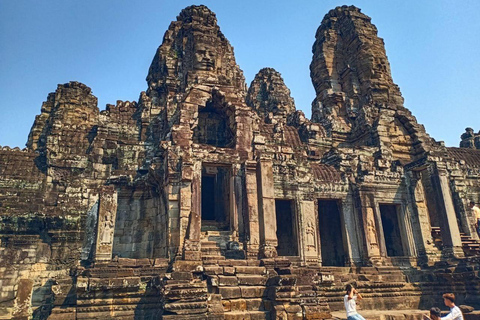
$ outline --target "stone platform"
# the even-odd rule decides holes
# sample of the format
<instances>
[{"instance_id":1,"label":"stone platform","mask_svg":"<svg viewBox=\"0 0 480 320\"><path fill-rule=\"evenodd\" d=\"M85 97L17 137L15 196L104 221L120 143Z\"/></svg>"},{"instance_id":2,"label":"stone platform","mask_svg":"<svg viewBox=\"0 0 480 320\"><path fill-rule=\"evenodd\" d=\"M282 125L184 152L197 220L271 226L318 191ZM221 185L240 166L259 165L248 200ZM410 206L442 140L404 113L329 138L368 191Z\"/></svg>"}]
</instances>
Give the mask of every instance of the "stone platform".
<instances>
[{"instance_id":1,"label":"stone platform","mask_svg":"<svg viewBox=\"0 0 480 320\"><path fill-rule=\"evenodd\" d=\"M422 316L426 314L426 315L430 314L428 310L358 310L361 315L366 319L371 320L422 320ZM464 314L464 320L476 320L480 319L480 311L475 311ZM336 311L331 313L334 320L345 320L347 319L345 311Z\"/></svg>"}]
</instances>

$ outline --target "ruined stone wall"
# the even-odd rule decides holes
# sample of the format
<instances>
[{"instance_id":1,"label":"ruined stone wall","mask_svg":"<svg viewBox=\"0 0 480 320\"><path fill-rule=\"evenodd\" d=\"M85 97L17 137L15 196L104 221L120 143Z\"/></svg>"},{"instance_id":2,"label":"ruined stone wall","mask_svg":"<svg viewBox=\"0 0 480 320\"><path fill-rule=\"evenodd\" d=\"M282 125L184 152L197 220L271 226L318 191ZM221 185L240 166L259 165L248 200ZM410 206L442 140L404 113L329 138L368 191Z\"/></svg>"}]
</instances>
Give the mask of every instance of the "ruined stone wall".
<instances>
[{"instance_id":1,"label":"ruined stone wall","mask_svg":"<svg viewBox=\"0 0 480 320\"><path fill-rule=\"evenodd\" d=\"M480 149L480 132L478 133L474 133L474 130L471 128L466 128L465 130L466 132L461 135L461 139L460 146L461 148L465 148Z\"/></svg>"},{"instance_id":2,"label":"ruined stone wall","mask_svg":"<svg viewBox=\"0 0 480 320\"><path fill-rule=\"evenodd\" d=\"M155 240L165 236L165 230L159 230L160 225L158 220L158 198L147 198L141 195L142 191L137 193L127 190L124 192L120 192L118 196L118 207L113 246L113 255L126 258L145 258L164 257L166 253L154 256L154 248L162 243L156 244Z\"/></svg>"},{"instance_id":3,"label":"ruined stone wall","mask_svg":"<svg viewBox=\"0 0 480 320\"><path fill-rule=\"evenodd\" d=\"M447 162L447 169L449 173L450 182L450 186L455 205L456 215L460 227L462 232L475 238L478 238L475 229L474 231L475 219L474 214L468 205L472 201L476 203L480 203L480 151L468 148L447 148L447 153L445 159Z\"/></svg>"},{"instance_id":4,"label":"ruined stone wall","mask_svg":"<svg viewBox=\"0 0 480 320\"><path fill-rule=\"evenodd\" d=\"M2 262L10 261L2 271L4 282L4 298L1 303L2 312L10 315L26 285L32 290L25 289L26 294L34 295L35 308L17 312L42 312L42 304L51 302L53 289L62 282L68 295L73 280L68 276L72 267L92 257L94 241L96 234L96 219L100 187L109 180L122 184L132 182L144 158L143 145L139 138L139 130L134 115L137 110L135 103L118 102L116 106L108 106L106 111L99 112L90 89L77 81L59 86L56 92L50 94L42 106L41 113L36 119L29 136L26 149L22 151L5 147L0 152L1 186L0 190L1 206Z\"/></svg>"},{"instance_id":5,"label":"ruined stone wall","mask_svg":"<svg viewBox=\"0 0 480 320\"><path fill-rule=\"evenodd\" d=\"M405 107L399 89L393 82L383 43L369 17L354 7L339 7L327 13L316 33L311 69L312 81L316 91L311 120L295 108L294 101L279 72L269 67L259 71L247 90L241 68L236 64L232 46L220 30L215 14L204 6L185 7L168 29L154 57L147 76L148 89L140 94L138 102L118 101L101 112L89 87L75 81L59 86L43 104L30 133L26 150L0 148L0 318L99 319L107 318L218 319L330 319L330 311L343 309L344 284L354 282L364 294L364 308L423 308L440 298L440 292L456 290L460 303L478 304L478 259L472 224L472 214L466 208L467 200L480 201L479 153L473 149L475 134L462 137L469 148L447 148L433 140ZM203 208L208 197L214 198L213 207Z\"/></svg>"}]
</instances>

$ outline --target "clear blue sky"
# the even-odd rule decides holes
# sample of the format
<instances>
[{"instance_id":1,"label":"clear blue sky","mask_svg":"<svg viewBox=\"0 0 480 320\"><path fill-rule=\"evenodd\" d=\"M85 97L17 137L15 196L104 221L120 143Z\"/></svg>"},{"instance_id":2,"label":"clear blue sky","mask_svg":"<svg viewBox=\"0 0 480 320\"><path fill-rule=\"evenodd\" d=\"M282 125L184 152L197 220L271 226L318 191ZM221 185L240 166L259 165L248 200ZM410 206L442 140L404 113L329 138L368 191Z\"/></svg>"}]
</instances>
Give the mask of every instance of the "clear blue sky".
<instances>
[{"instance_id":1,"label":"clear blue sky","mask_svg":"<svg viewBox=\"0 0 480 320\"><path fill-rule=\"evenodd\" d=\"M140 1L112 0L50 0L46 1L0 0L0 145L23 147L34 119L48 93L56 89L57 84L75 80L89 85L99 100L99 108L103 110L108 102L114 104L116 100L137 100L140 92L146 89L145 78L152 59L170 22L175 19L182 8L192 4L205 4L216 13L221 29L234 47L237 62L244 72L248 85L261 67L273 67L281 73L295 100L296 106L310 116L314 92L309 72L315 33L324 15L337 5L354 4L371 17L385 43L395 82L399 85L405 100L405 104L435 139L445 141L448 146L458 146L459 137L467 126L473 127L476 132L480 130L480 109L477 97L480 84L480 1L383 1L263 1L236 1L206 0L201 2L156 0Z\"/></svg>"}]
</instances>

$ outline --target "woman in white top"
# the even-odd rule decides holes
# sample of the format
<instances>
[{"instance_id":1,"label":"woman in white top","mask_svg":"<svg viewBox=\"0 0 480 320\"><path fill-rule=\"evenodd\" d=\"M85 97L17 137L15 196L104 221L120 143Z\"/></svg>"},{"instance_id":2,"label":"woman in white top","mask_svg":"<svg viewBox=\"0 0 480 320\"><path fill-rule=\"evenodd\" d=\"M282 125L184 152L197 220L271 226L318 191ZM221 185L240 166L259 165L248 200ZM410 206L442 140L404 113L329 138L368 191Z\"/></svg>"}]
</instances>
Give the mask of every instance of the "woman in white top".
<instances>
[{"instance_id":1,"label":"woman in white top","mask_svg":"<svg viewBox=\"0 0 480 320\"><path fill-rule=\"evenodd\" d=\"M347 320L365 320L365 318L356 312L356 300L362 300L362 296L357 291L350 283L346 287L346 294L344 297L344 303L347 314Z\"/></svg>"}]
</instances>

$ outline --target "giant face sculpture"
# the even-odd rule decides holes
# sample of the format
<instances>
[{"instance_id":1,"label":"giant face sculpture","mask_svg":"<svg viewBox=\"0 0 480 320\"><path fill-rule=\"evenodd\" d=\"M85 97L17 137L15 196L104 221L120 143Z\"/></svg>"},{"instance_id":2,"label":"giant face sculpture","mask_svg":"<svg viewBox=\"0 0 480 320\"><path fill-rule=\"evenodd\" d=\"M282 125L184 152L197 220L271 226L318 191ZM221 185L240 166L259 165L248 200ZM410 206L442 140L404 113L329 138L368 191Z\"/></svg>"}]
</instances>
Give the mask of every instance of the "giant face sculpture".
<instances>
[{"instance_id":1,"label":"giant face sculpture","mask_svg":"<svg viewBox=\"0 0 480 320\"><path fill-rule=\"evenodd\" d=\"M204 42L200 42L195 45L194 64L194 68L197 70L209 71L213 71L215 68L216 53L215 48L213 45Z\"/></svg>"}]
</instances>

